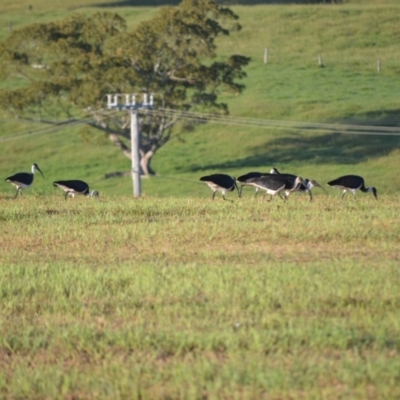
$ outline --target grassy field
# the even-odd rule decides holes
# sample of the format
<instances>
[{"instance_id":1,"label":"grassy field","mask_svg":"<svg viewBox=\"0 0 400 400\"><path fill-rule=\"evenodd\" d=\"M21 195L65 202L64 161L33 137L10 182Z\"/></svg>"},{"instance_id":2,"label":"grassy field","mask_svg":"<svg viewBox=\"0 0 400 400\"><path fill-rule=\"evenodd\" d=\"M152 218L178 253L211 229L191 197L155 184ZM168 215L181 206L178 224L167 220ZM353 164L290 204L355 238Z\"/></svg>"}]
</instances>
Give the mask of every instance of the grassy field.
<instances>
[{"instance_id":1,"label":"grassy field","mask_svg":"<svg viewBox=\"0 0 400 400\"><path fill-rule=\"evenodd\" d=\"M320 193L311 204L306 196L293 195L286 205L281 200L270 203L229 196L234 202L174 198L138 200L122 196L97 201L83 198L65 202L60 196L27 196L16 201L0 199L1 235L2 239L1 298L0 397L6 399L108 399L272 399L293 398L392 399L400 396L400 325L398 316L400 275L398 271L400 230L398 198L392 197L377 201L367 194L354 201L350 196L345 202Z\"/></svg>"},{"instance_id":2,"label":"grassy field","mask_svg":"<svg viewBox=\"0 0 400 400\"><path fill-rule=\"evenodd\" d=\"M129 170L130 164L103 136L78 127L30 137L20 136L37 128L2 115L0 150L0 272L0 399L277 399L400 399L400 331L399 306L400 176L398 172L399 136L347 135L336 132L264 129L229 125L203 125L190 132L176 132L174 139L157 153L152 164L159 176L143 180L143 198L133 200L130 176L104 180L105 173ZM233 116L298 121L399 126L400 57L397 1L353 1L348 4L331 6L234 6L244 30L219 42L219 55L238 53L252 57L242 96L224 96ZM226 196L234 201L210 200L211 192L198 178L215 171L237 175L253 170L268 170L273 166L324 183L342 174L358 173L378 189L378 202L369 194L359 193L355 201L349 194L340 202L340 192L328 188L328 195L315 188L312 204L306 195L293 194L287 204L278 199L270 203L251 199L253 192L247 187L241 200L232 192ZM8 21L13 21L13 28L63 17L72 12L92 13L106 3L100 1L64 2L38 0L30 12L27 1L4 2L0 19L0 39L8 36ZM84 179L101 194L100 199L80 198L64 200L62 192L50 183L60 179ZM28 171L34 161L43 169L45 179L38 175L32 188L14 201L15 189L3 179L18 171ZM126 18L130 27L157 13L157 7L110 7ZM263 65L263 47L270 47L270 63ZM382 73L376 73L377 58L382 58ZM317 55L321 54L325 67L318 68ZM2 88L14 83L2 81Z\"/></svg>"},{"instance_id":3,"label":"grassy field","mask_svg":"<svg viewBox=\"0 0 400 400\"><path fill-rule=\"evenodd\" d=\"M299 6L233 6L244 29L218 42L220 55L237 53L252 57L252 61L247 69L246 89L241 96L223 96L233 116L278 120L399 126L399 105L400 77L397 16L400 9L400 4L388 1L355 3L341 5ZM173 140L156 154L152 164L159 176L143 181L144 196L202 196L203 188L197 184L199 176L213 172L225 172L237 176L250 170L269 170L272 166L324 182L346 173L359 173L384 193L397 193L400 181L397 171L397 163L400 141L398 137L382 136L358 136L319 131L306 132L210 124L189 132L177 132ZM46 181L38 179L32 192L53 193L51 182L58 179L78 178L86 180L104 195L128 195L132 192L130 176L105 180L104 175L118 171L129 172L130 162L120 154L103 135L78 128L26 138L18 139L18 135L37 126L18 123L8 118L2 122L2 138L13 136L16 140L0 142L0 172L3 177L28 169L36 161L45 173ZM17 10L15 1L1 14L2 37L8 34L7 21L13 19L15 28L31 22L43 22L63 17L74 12L92 13L100 8L89 1L84 3L69 2L68 6L43 0L35 5L31 12L24 2ZM131 27L157 13L157 7L115 7L110 9L121 14ZM270 47L269 65L263 64L264 47ZM3 182L1 192L11 194L13 189ZM378 58L382 59L382 72L378 74L376 68ZM318 54L323 58L324 68L318 68ZM11 85L6 80L1 85Z\"/></svg>"}]
</instances>

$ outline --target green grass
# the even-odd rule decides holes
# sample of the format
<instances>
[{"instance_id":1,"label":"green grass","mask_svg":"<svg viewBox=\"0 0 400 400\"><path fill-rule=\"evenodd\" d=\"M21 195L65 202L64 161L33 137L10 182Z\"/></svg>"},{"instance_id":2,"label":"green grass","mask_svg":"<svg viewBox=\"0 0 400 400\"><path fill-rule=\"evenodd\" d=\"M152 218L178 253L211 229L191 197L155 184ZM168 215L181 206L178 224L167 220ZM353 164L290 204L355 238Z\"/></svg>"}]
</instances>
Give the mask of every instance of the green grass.
<instances>
[{"instance_id":1,"label":"green grass","mask_svg":"<svg viewBox=\"0 0 400 400\"><path fill-rule=\"evenodd\" d=\"M305 196L293 195L288 203L254 201L247 198L230 202L190 199L156 199L136 200L121 196L97 200L81 198L65 202L60 196L32 196L16 200L1 199L2 263L0 279L1 314L1 347L0 392L2 398L77 398L160 398L330 398L361 399L396 398L400 394L399 341L400 328L398 316L400 275L398 270L400 229L398 198L392 197L376 202L371 195L342 201L319 194L311 205Z\"/></svg>"},{"instance_id":2,"label":"green grass","mask_svg":"<svg viewBox=\"0 0 400 400\"><path fill-rule=\"evenodd\" d=\"M123 14L127 21L128 28L133 26L144 19L151 18L157 11L158 7L104 7L112 2L105 0L90 0L86 1L70 0L68 2L60 1L39 0L34 2L27 0L17 1L19 2L5 0L2 5L2 12L0 16L0 39L7 37L10 32L10 23L13 30L18 29L24 26L35 23L44 23L65 18L68 15L76 13L93 13L96 11L108 11ZM32 11L28 8L32 4Z\"/></svg>"},{"instance_id":3,"label":"green grass","mask_svg":"<svg viewBox=\"0 0 400 400\"><path fill-rule=\"evenodd\" d=\"M232 116L299 121L399 126L398 94L400 87L398 33L396 16L400 6L394 2L353 3L331 6L233 6L240 17L243 30L219 41L219 55L237 53L249 56L253 59L247 69L246 90L239 96L223 95L222 99L227 102ZM363 175L384 193L397 193L399 182L397 171L397 161L400 144L398 137L341 135L321 132L304 133L292 130L263 129L237 126L208 124L190 132L182 132L155 155L153 165L159 177L144 180L143 188L145 196L201 196L205 190L198 183L199 176L212 172L225 172L237 176L250 170L269 170L272 166L324 182L333 179L339 174L354 173ZM104 175L118 171L129 172L130 164L101 133L84 134L77 129L69 129L60 133L50 134L0 143L0 174L6 177L18 171L28 170L32 162L37 162L46 174L46 181L36 180L33 191L52 193L52 180L74 178L85 179L105 194L129 195L132 191L130 176L105 180ZM33 11L9 9L2 14L4 30L11 14L23 25L32 22L24 17L30 15L39 23L62 17L71 12L93 12L97 10L88 1L80 9L76 3L69 3L68 7L43 1L35 6ZM158 10L153 7L119 7L111 9L126 18L130 27L150 17ZM24 132L27 126L8 120L4 121L1 136L6 137ZM270 48L269 64L264 66L262 58L265 46ZM382 59L382 72L378 75L376 68L377 58ZM325 68L318 68L317 55L322 55ZM13 189L4 182L2 193L12 193ZM184 182L176 186L177 179ZM11 85L3 81L0 85Z\"/></svg>"},{"instance_id":4,"label":"green grass","mask_svg":"<svg viewBox=\"0 0 400 400\"><path fill-rule=\"evenodd\" d=\"M400 225L398 160L400 153L399 137L253 128L231 125L206 124L188 132L181 132L155 155L153 166L159 175L143 181L143 198L133 200L130 176L104 180L105 173L129 170L130 164L102 134L93 134L79 127L13 140L9 138L37 128L4 116L0 145L0 248L0 399L309 399L391 399L400 397L399 251ZM219 41L219 55L235 53L251 56L245 90L241 96L224 95L233 116L299 121L399 126L399 92L398 1L355 2L334 6L234 6L244 30ZM268 171L272 166L324 183L345 173L358 173L378 189L379 201L370 194L358 193L356 201L349 194L340 202L340 192L328 188L328 195L315 189L312 204L305 195L293 194L287 204L278 199L271 203L251 199L253 191L247 187L241 200L233 192L226 195L233 202L210 201L211 192L198 178L211 172L222 172L237 176L252 170ZM6 2L0 16L0 38L7 37L7 21L14 20L14 27L63 17L71 12L94 12L93 2L51 2L40 0L29 13L28 2ZM100 200L85 198L64 200L62 192L51 184L57 179L83 179L101 193ZM14 201L15 189L3 179L18 171L28 171L32 162L38 162L46 177L36 176L34 186ZM130 27L156 13L156 8L117 7L111 9L127 18ZM270 63L264 66L262 59L264 47L270 47ZM383 72L376 74L376 58L383 60ZM322 55L325 68L317 67L318 54ZM15 82L0 82L2 88Z\"/></svg>"}]
</instances>

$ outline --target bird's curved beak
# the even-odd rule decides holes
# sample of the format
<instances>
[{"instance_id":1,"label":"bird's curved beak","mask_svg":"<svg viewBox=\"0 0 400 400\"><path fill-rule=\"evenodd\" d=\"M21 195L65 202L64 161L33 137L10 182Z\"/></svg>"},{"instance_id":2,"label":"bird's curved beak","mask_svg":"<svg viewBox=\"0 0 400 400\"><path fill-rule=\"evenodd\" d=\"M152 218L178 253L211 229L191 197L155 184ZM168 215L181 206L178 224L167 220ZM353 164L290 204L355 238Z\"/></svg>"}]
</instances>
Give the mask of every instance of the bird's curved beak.
<instances>
[{"instance_id":1,"label":"bird's curved beak","mask_svg":"<svg viewBox=\"0 0 400 400\"><path fill-rule=\"evenodd\" d=\"M240 199L241 195L241 192L238 187L236 180L235 181L235 186L238 192L238 196Z\"/></svg>"},{"instance_id":2,"label":"bird's curved beak","mask_svg":"<svg viewBox=\"0 0 400 400\"><path fill-rule=\"evenodd\" d=\"M38 166L36 168L41 174L44 180L44 176L42 172Z\"/></svg>"},{"instance_id":3,"label":"bird's curved beak","mask_svg":"<svg viewBox=\"0 0 400 400\"><path fill-rule=\"evenodd\" d=\"M319 182L314 181L314 186L317 187L321 188L327 195L328 193L328 191L322 186L318 183Z\"/></svg>"}]
</instances>

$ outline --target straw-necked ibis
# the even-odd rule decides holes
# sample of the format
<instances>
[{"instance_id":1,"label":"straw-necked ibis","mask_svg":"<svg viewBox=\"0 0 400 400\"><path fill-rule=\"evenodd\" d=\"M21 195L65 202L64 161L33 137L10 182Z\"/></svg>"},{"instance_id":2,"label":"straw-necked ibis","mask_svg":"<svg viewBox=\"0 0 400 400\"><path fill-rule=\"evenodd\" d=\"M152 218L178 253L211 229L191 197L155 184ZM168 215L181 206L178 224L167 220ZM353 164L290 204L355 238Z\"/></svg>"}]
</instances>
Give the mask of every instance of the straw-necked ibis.
<instances>
[{"instance_id":1,"label":"straw-necked ibis","mask_svg":"<svg viewBox=\"0 0 400 400\"><path fill-rule=\"evenodd\" d=\"M250 172L246 174L238 177L237 180L241 185L239 191L239 197L241 197L243 188L245 186L254 186L251 182L251 180L255 178L259 178L267 173L255 172ZM256 197L259 189L258 187L255 187L255 192L254 197Z\"/></svg>"},{"instance_id":2,"label":"straw-necked ibis","mask_svg":"<svg viewBox=\"0 0 400 400\"><path fill-rule=\"evenodd\" d=\"M375 198L378 199L377 193L377 189L374 187L365 187L364 179L360 176L354 175L347 175L340 177L327 183L327 185L333 187L343 190L341 197L342 200L344 196L347 191L351 191L355 197L356 191L360 190L365 193L372 192Z\"/></svg>"},{"instance_id":3,"label":"straw-necked ibis","mask_svg":"<svg viewBox=\"0 0 400 400\"><path fill-rule=\"evenodd\" d=\"M90 191L89 186L86 182L79 180L64 180L62 181L57 181L53 182L53 186L59 187L61 189L65 192L65 199L67 199L67 195L71 195L74 199L75 195L79 195L90 196L98 197L99 195L98 191L94 190Z\"/></svg>"},{"instance_id":4,"label":"straw-necked ibis","mask_svg":"<svg viewBox=\"0 0 400 400\"><path fill-rule=\"evenodd\" d=\"M26 189L30 187L32 185L34 178L35 171L37 170L41 173L43 178L44 178L44 176L38 165L34 163L31 168L31 173L24 172L16 173L16 174L9 177L4 181L9 182L17 188L17 193L16 191L15 198L16 198L22 189Z\"/></svg>"},{"instance_id":5,"label":"straw-necked ibis","mask_svg":"<svg viewBox=\"0 0 400 400\"><path fill-rule=\"evenodd\" d=\"M239 190L236 183L236 178L229 175L223 174L212 174L212 175L201 177L200 180L206 183L210 188L213 192L212 197L213 200L217 191L221 191L223 200L226 200L225 196L225 192L234 191L236 187L239 193Z\"/></svg>"},{"instance_id":6,"label":"straw-necked ibis","mask_svg":"<svg viewBox=\"0 0 400 400\"><path fill-rule=\"evenodd\" d=\"M287 174L266 174L258 178L249 179L249 183L258 188L265 191L262 200L267 194L271 195L269 201L271 201L276 194L280 194L283 192L291 192L295 190L299 184L305 184L304 180L300 177L295 177L294 181L290 177L284 176ZM287 196L283 199L286 200Z\"/></svg>"}]
</instances>

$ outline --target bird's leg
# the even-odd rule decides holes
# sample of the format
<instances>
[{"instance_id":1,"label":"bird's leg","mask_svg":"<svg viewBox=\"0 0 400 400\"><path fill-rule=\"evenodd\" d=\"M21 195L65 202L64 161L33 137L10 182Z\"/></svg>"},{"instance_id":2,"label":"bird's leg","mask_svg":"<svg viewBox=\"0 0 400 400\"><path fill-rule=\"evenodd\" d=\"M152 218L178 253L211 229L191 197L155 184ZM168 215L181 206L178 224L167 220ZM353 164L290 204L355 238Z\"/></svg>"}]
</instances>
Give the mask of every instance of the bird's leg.
<instances>
[{"instance_id":1,"label":"bird's leg","mask_svg":"<svg viewBox=\"0 0 400 400\"><path fill-rule=\"evenodd\" d=\"M216 192L217 191L213 191L212 198L212 200L214 200Z\"/></svg>"},{"instance_id":2,"label":"bird's leg","mask_svg":"<svg viewBox=\"0 0 400 400\"><path fill-rule=\"evenodd\" d=\"M223 200L230 202L233 202L233 200L225 198L226 190L223 190L221 191Z\"/></svg>"},{"instance_id":3,"label":"bird's leg","mask_svg":"<svg viewBox=\"0 0 400 400\"><path fill-rule=\"evenodd\" d=\"M265 192L265 194L261 197L261 201L265 201L264 200L267 194L267 192Z\"/></svg>"},{"instance_id":4,"label":"bird's leg","mask_svg":"<svg viewBox=\"0 0 400 400\"><path fill-rule=\"evenodd\" d=\"M346 195L346 190L344 190L341 197L341 200L343 200L345 193Z\"/></svg>"},{"instance_id":5,"label":"bird's leg","mask_svg":"<svg viewBox=\"0 0 400 400\"><path fill-rule=\"evenodd\" d=\"M283 196L282 197L282 192L280 192L278 193L280 198L284 201L286 202L289 196L285 191Z\"/></svg>"},{"instance_id":6,"label":"bird's leg","mask_svg":"<svg viewBox=\"0 0 400 400\"><path fill-rule=\"evenodd\" d=\"M15 193L14 199L17 198L18 195L20 191L21 187L18 187L17 190L16 195Z\"/></svg>"},{"instance_id":7,"label":"bird's leg","mask_svg":"<svg viewBox=\"0 0 400 400\"><path fill-rule=\"evenodd\" d=\"M242 194L243 186L242 184L239 191L239 198L241 198Z\"/></svg>"},{"instance_id":8,"label":"bird's leg","mask_svg":"<svg viewBox=\"0 0 400 400\"><path fill-rule=\"evenodd\" d=\"M67 197L69 193L68 190L65 194L65 200L67 200Z\"/></svg>"},{"instance_id":9,"label":"bird's leg","mask_svg":"<svg viewBox=\"0 0 400 400\"><path fill-rule=\"evenodd\" d=\"M223 200L226 200L225 195L226 191L224 190L221 191L221 192Z\"/></svg>"},{"instance_id":10,"label":"bird's leg","mask_svg":"<svg viewBox=\"0 0 400 400\"><path fill-rule=\"evenodd\" d=\"M309 192L310 199L310 203L313 199L313 198L311 190Z\"/></svg>"},{"instance_id":11,"label":"bird's leg","mask_svg":"<svg viewBox=\"0 0 400 400\"><path fill-rule=\"evenodd\" d=\"M274 196L271 194L270 197L271 198L267 201L271 202L272 201Z\"/></svg>"},{"instance_id":12,"label":"bird's leg","mask_svg":"<svg viewBox=\"0 0 400 400\"><path fill-rule=\"evenodd\" d=\"M257 197L258 191L260 189L256 188L255 192L253 198L254 196L254 199Z\"/></svg>"}]
</instances>

